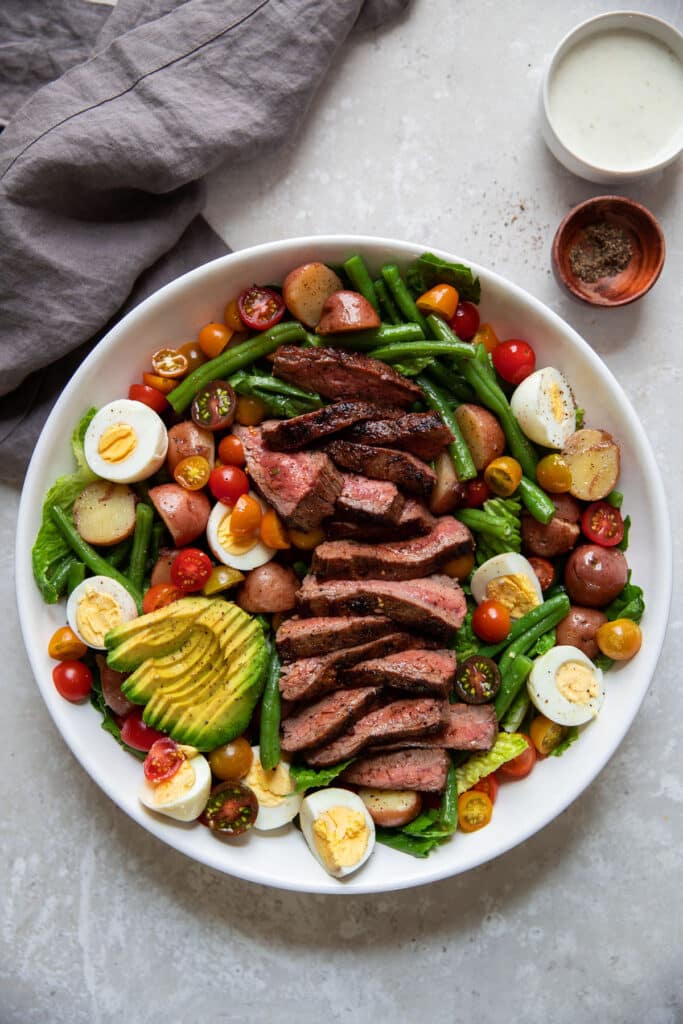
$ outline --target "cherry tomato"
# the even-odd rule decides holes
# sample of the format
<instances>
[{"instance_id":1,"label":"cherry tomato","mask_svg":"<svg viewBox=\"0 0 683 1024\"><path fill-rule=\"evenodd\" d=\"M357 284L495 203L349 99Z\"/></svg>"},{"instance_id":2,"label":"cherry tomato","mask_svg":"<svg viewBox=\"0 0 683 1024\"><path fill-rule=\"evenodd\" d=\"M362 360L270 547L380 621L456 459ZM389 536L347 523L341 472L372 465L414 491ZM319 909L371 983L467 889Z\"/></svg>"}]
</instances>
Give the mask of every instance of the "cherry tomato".
<instances>
[{"instance_id":1,"label":"cherry tomato","mask_svg":"<svg viewBox=\"0 0 683 1024\"><path fill-rule=\"evenodd\" d=\"M138 706L128 713L121 726L120 732L122 741L129 746L139 751L148 751L156 741L164 737L164 734L145 723L142 717L143 709Z\"/></svg>"},{"instance_id":2,"label":"cherry tomato","mask_svg":"<svg viewBox=\"0 0 683 1024\"><path fill-rule=\"evenodd\" d=\"M237 836L249 830L253 825L258 812L258 803L255 794L245 785L238 781L225 781L214 787L211 792L204 810L199 819L200 822L212 830L228 836Z\"/></svg>"},{"instance_id":3,"label":"cherry tomato","mask_svg":"<svg viewBox=\"0 0 683 1024\"><path fill-rule=\"evenodd\" d=\"M492 600L484 600L475 610L472 617L472 627L475 633L485 642L494 644L502 641L508 636L511 626L511 621L508 609L498 601Z\"/></svg>"},{"instance_id":4,"label":"cherry tomato","mask_svg":"<svg viewBox=\"0 0 683 1024\"><path fill-rule=\"evenodd\" d=\"M184 591L179 587L171 583L160 583L152 586L147 590L143 598L142 608L145 615L168 605L180 599L184 596Z\"/></svg>"},{"instance_id":5,"label":"cherry tomato","mask_svg":"<svg viewBox=\"0 0 683 1024\"><path fill-rule=\"evenodd\" d=\"M214 468L209 477L209 489L215 499L229 506L234 506L239 497L249 492L249 481L244 471L237 466L225 465Z\"/></svg>"},{"instance_id":6,"label":"cherry tomato","mask_svg":"<svg viewBox=\"0 0 683 1024\"><path fill-rule=\"evenodd\" d=\"M501 343L493 350L492 357L494 366L499 375L506 381L517 386L523 380L532 373L535 367L535 353L529 344L525 341L517 339L511 339Z\"/></svg>"},{"instance_id":7,"label":"cherry tomato","mask_svg":"<svg viewBox=\"0 0 683 1024\"><path fill-rule=\"evenodd\" d=\"M204 354L210 359L212 359L219 355L226 347L231 338L233 333L232 329L223 324L213 322L207 324L199 331L198 338L198 344Z\"/></svg>"},{"instance_id":8,"label":"cherry tomato","mask_svg":"<svg viewBox=\"0 0 683 1024\"><path fill-rule=\"evenodd\" d=\"M249 426L254 426L259 424L266 417L266 406L259 398L251 396L240 396L237 402L237 406L235 418L240 425Z\"/></svg>"},{"instance_id":9,"label":"cherry tomato","mask_svg":"<svg viewBox=\"0 0 683 1024\"><path fill-rule=\"evenodd\" d=\"M480 780L470 788L475 791L485 793L491 801L492 805L495 803L499 788L499 784L495 773L491 773Z\"/></svg>"},{"instance_id":10,"label":"cherry tomato","mask_svg":"<svg viewBox=\"0 0 683 1024\"><path fill-rule=\"evenodd\" d=\"M199 490L207 484L211 473L211 468L207 459L199 454L182 459L175 467L173 471L174 481L187 490Z\"/></svg>"},{"instance_id":11,"label":"cherry tomato","mask_svg":"<svg viewBox=\"0 0 683 1024\"><path fill-rule=\"evenodd\" d=\"M261 525L262 511L259 502L251 494L243 494L237 500L233 509L230 521L230 532L238 537L247 537L256 533Z\"/></svg>"},{"instance_id":12,"label":"cherry tomato","mask_svg":"<svg viewBox=\"0 0 683 1024\"><path fill-rule=\"evenodd\" d=\"M489 824L492 814L492 801L486 793L477 790L471 789L463 793L458 798L458 824L461 831L468 833L476 831Z\"/></svg>"},{"instance_id":13,"label":"cherry tomato","mask_svg":"<svg viewBox=\"0 0 683 1024\"><path fill-rule=\"evenodd\" d=\"M433 314L443 317L452 327L459 300L459 294L453 286L448 284L438 284L419 296L416 302L416 306L425 316Z\"/></svg>"},{"instance_id":14,"label":"cherry tomato","mask_svg":"<svg viewBox=\"0 0 683 1024\"><path fill-rule=\"evenodd\" d=\"M617 546L621 541L624 534L624 523L619 510L606 501L598 501L589 505L584 511L581 518L581 528L586 537L593 543L607 547Z\"/></svg>"},{"instance_id":15,"label":"cherry tomato","mask_svg":"<svg viewBox=\"0 0 683 1024\"><path fill-rule=\"evenodd\" d=\"M465 490L464 507L469 508L477 508L482 506L491 496L491 492L487 483L483 478L478 478L468 481L465 485Z\"/></svg>"},{"instance_id":16,"label":"cherry tomato","mask_svg":"<svg viewBox=\"0 0 683 1024\"><path fill-rule=\"evenodd\" d=\"M642 635L639 625L632 620L621 618L604 623L598 629L596 635L596 641L601 652L611 659L618 661L627 660L634 656L640 649L642 641Z\"/></svg>"},{"instance_id":17,"label":"cherry tomato","mask_svg":"<svg viewBox=\"0 0 683 1024\"><path fill-rule=\"evenodd\" d=\"M89 696L93 681L90 669L82 661L74 660L64 660L54 667L52 673L53 682L57 690L62 697L72 702L79 702L84 700Z\"/></svg>"},{"instance_id":18,"label":"cherry tomato","mask_svg":"<svg viewBox=\"0 0 683 1024\"><path fill-rule=\"evenodd\" d=\"M443 565L440 571L451 578L460 579L465 579L470 573L474 566L474 553L467 553L459 557L452 559Z\"/></svg>"},{"instance_id":19,"label":"cherry tomato","mask_svg":"<svg viewBox=\"0 0 683 1024\"><path fill-rule=\"evenodd\" d=\"M478 309L473 303L466 301L459 301L453 317L449 320L449 325L458 337L464 341L471 341L474 337L478 330L480 322L480 317Z\"/></svg>"},{"instance_id":20,"label":"cherry tomato","mask_svg":"<svg viewBox=\"0 0 683 1024\"><path fill-rule=\"evenodd\" d=\"M192 401L191 410L191 418L200 427L213 431L224 430L231 426L234 420L237 407L237 400L234 390L227 382L215 380L199 390Z\"/></svg>"},{"instance_id":21,"label":"cherry tomato","mask_svg":"<svg viewBox=\"0 0 683 1024\"><path fill-rule=\"evenodd\" d=\"M538 556L529 556L528 560L532 567L543 592L547 590L555 582L555 568L552 562L545 558Z\"/></svg>"},{"instance_id":22,"label":"cherry tomato","mask_svg":"<svg viewBox=\"0 0 683 1024\"><path fill-rule=\"evenodd\" d=\"M245 456L243 446L241 441L235 434L230 434L221 439L218 448L218 458L223 464L242 467L245 463Z\"/></svg>"},{"instance_id":23,"label":"cherry tomato","mask_svg":"<svg viewBox=\"0 0 683 1024\"><path fill-rule=\"evenodd\" d=\"M491 324L485 323L480 326L472 340L473 345L482 344L488 353L492 353L495 347L499 344L499 340Z\"/></svg>"},{"instance_id":24,"label":"cherry tomato","mask_svg":"<svg viewBox=\"0 0 683 1024\"><path fill-rule=\"evenodd\" d=\"M260 531L260 535L262 542L267 546L279 550L283 550L287 549L291 546L288 534L277 514L273 509L268 509L261 520Z\"/></svg>"},{"instance_id":25,"label":"cherry tomato","mask_svg":"<svg viewBox=\"0 0 683 1024\"><path fill-rule=\"evenodd\" d=\"M478 654L465 659L458 667L454 689L458 697L467 704L483 704L494 699L500 687L501 681L500 671L494 660Z\"/></svg>"},{"instance_id":26,"label":"cherry tomato","mask_svg":"<svg viewBox=\"0 0 683 1024\"><path fill-rule=\"evenodd\" d=\"M156 351L152 357L152 367L155 373L165 378L178 378L184 376L188 370L188 360L183 354L174 349L168 348L163 348Z\"/></svg>"},{"instance_id":27,"label":"cherry tomato","mask_svg":"<svg viewBox=\"0 0 683 1024\"><path fill-rule=\"evenodd\" d=\"M537 715L533 720L529 729L530 738L538 754L542 756L549 755L567 735L567 727L556 723L542 715Z\"/></svg>"},{"instance_id":28,"label":"cherry tomato","mask_svg":"<svg viewBox=\"0 0 683 1024\"><path fill-rule=\"evenodd\" d=\"M486 467L484 474L485 482L493 493L500 497L508 497L516 491L522 478L522 467L517 460L509 456L505 456L492 460Z\"/></svg>"},{"instance_id":29,"label":"cherry tomato","mask_svg":"<svg viewBox=\"0 0 683 1024\"><path fill-rule=\"evenodd\" d=\"M286 310L284 301L279 293L269 288L254 285L241 293L237 300L237 304L239 315L244 325L254 330L263 331L270 328L282 320Z\"/></svg>"},{"instance_id":30,"label":"cherry tomato","mask_svg":"<svg viewBox=\"0 0 683 1024\"><path fill-rule=\"evenodd\" d=\"M198 548L185 548L178 553L171 566L171 582L186 593L193 593L201 590L207 581L212 571L212 564L208 556Z\"/></svg>"},{"instance_id":31,"label":"cherry tomato","mask_svg":"<svg viewBox=\"0 0 683 1024\"><path fill-rule=\"evenodd\" d=\"M251 767L253 759L253 754L251 746L246 738L240 737L210 752L208 759L213 775L222 781L238 781L247 775Z\"/></svg>"},{"instance_id":32,"label":"cherry tomato","mask_svg":"<svg viewBox=\"0 0 683 1024\"><path fill-rule=\"evenodd\" d=\"M189 341L178 347L177 351L183 354L188 359L188 372L192 372L199 366L207 361L206 357L196 341Z\"/></svg>"},{"instance_id":33,"label":"cherry tomato","mask_svg":"<svg viewBox=\"0 0 683 1024\"><path fill-rule=\"evenodd\" d=\"M224 311L224 323L235 332L242 332L245 326L239 314L237 299L232 299L227 304Z\"/></svg>"},{"instance_id":34,"label":"cherry tomato","mask_svg":"<svg viewBox=\"0 0 683 1024\"><path fill-rule=\"evenodd\" d=\"M169 393L177 386L177 382L173 378L165 377L154 373L146 372L142 375L144 384L156 389L165 395Z\"/></svg>"},{"instance_id":35,"label":"cherry tomato","mask_svg":"<svg viewBox=\"0 0 683 1024\"><path fill-rule=\"evenodd\" d=\"M176 742L169 737L164 736L154 742L149 751L143 765L144 775L149 782L156 784L166 781L176 774L185 760L185 756Z\"/></svg>"},{"instance_id":36,"label":"cherry tomato","mask_svg":"<svg viewBox=\"0 0 683 1024\"><path fill-rule=\"evenodd\" d=\"M294 529L288 529L289 537L293 545L300 550L312 550L325 540L325 535L324 530L320 527L315 527L306 531Z\"/></svg>"},{"instance_id":37,"label":"cherry tomato","mask_svg":"<svg viewBox=\"0 0 683 1024\"><path fill-rule=\"evenodd\" d=\"M553 453L542 458L538 463L536 472L537 482L541 488L550 493L566 493L570 489L572 482L571 471L569 465L559 453Z\"/></svg>"},{"instance_id":38,"label":"cherry tomato","mask_svg":"<svg viewBox=\"0 0 683 1024\"><path fill-rule=\"evenodd\" d=\"M536 749L528 736L524 736L527 742L527 749L515 758L502 765L497 771L508 779L520 779L526 777L532 770L536 762Z\"/></svg>"},{"instance_id":39,"label":"cherry tomato","mask_svg":"<svg viewBox=\"0 0 683 1024\"><path fill-rule=\"evenodd\" d=\"M58 661L75 660L82 658L87 653L87 647L69 626L65 626L56 630L49 641L48 650L49 657Z\"/></svg>"},{"instance_id":40,"label":"cherry tomato","mask_svg":"<svg viewBox=\"0 0 683 1024\"><path fill-rule=\"evenodd\" d=\"M140 402L146 405L159 414L165 412L169 407L165 395L156 389L145 384L134 384L129 387L128 398L131 400Z\"/></svg>"}]
</instances>

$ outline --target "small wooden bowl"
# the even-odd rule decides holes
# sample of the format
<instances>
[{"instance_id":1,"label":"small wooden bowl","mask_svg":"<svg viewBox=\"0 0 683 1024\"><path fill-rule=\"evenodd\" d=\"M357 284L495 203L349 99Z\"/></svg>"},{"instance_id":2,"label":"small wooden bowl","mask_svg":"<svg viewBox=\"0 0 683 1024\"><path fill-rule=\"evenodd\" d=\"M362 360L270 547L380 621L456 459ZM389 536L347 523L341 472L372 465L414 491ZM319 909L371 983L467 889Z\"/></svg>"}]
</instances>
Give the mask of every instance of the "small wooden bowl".
<instances>
[{"instance_id":1,"label":"small wooden bowl","mask_svg":"<svg viewBox=\"0 0 683 1024\"><path fill-rule=\"evenodd\" d=\"M622 196L600 196L586 201L574 208L562 221L552 242L552 258L555 271L559 279L571 293L589 304L609 307L626 305L642 297L655 283L661 272L665 255L665 244L663 232L656 218L641 204ZM631 241L632 255L626 267L616 274L601 277L594 281L582 281L572 270L570 256L575 247L585 243L587 229L598 224L616 225L624 231Z\"/></svg>"}]
</instances>

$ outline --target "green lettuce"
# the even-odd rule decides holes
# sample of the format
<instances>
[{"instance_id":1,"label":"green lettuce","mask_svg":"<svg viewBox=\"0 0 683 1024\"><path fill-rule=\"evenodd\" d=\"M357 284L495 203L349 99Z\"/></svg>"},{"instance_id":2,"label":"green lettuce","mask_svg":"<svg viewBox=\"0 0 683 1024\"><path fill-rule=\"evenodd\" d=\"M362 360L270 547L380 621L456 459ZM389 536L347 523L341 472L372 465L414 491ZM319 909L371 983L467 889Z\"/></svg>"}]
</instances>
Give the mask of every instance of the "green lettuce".
<instances>
[{"instance_id":1,"label":"green lettuce","mask_svg":"<svg viewBox=\"0 0 683 1024\"><path fill-rule=\"evenodd\" d=\"M527 747L527 740L519 733L499 733L493 748L489 751L474 755L456 769L457 790L459 794L471 788L481 779L494 772L502 765L523 753Z\"/></svg>"},{"instance_id":2,"label":"green lettuce","mask_svg":"<svg viewBox=\"0 0 683 1024\"><path fill-rule=\"evenodd\" d=\"M411 264L406 273L406 278L409 286L418 296L435 285L443 283L450 284L456 288L461 299L476 303L480 302L481 290L479 279L474 277L470 268L464 265L444 260L428 252L423 254Z\"/></svg>"},{"instance_id":3,"label":"green lettuce","mask_svg":"<svg viewBox=\"0 0 683 1024\"><path fill-rule=\"evenodd\" d=\"M550 756L560 756L578 739L579 731L577 726L569 726L564 739L551 751Z\"/></svg>"},{"instance_id":4,"label":"green lettuce","mask_svg":"<svg viewBox=\"0 0 683 1024\"><path fill-rule=\"evenodd\" d=\"M473 630L472 625L473 610L469 609L463 621L462 625L458 630L452 648L456 652L458 664L462 663L465 659L479 652L482 645Z\"/></svg>"},{"instance_id":5,"label":"green lettuce","mask_svg":"<svg viewBox=\"0 0 683 1024\"><path fill-rule=\"evenodd\" d=\"M300 765L290 765L290 773L296 784L296 791L300 792L307 789L323 787L328 785L351 764L354 757L327 768L319 770Z\"/></svg>"}]
</instances>

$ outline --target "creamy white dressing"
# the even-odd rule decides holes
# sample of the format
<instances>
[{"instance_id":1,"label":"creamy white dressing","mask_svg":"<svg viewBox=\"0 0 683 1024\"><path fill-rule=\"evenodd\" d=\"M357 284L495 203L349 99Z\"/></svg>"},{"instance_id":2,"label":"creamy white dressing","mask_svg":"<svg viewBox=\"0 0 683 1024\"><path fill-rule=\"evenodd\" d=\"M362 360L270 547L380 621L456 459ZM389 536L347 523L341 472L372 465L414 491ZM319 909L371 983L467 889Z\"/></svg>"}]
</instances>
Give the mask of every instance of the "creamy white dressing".
<instances>
[{"instance_id":1,"label":"creamy white dressing","mask_svg":"<svg viewBox=\"0 0 683 1024\"><path fill-rule=\"evenodd\" d=\"M667 45L647 34L625 29L600 32L580 41L561 58L549 84L548 100L550 117L557 134L565 146L586 162L619 171L633 171L664 159L675 151L683 135L683 63Z\"/></svg>"}]
</instances>

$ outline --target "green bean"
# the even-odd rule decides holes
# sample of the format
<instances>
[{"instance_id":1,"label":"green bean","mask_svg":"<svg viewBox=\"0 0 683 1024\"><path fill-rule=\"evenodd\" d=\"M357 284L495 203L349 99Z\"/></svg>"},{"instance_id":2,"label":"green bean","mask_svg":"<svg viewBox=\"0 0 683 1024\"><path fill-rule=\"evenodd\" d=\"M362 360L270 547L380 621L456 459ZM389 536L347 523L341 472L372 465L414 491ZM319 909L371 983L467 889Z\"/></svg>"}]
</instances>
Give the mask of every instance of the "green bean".
<instances>
[{"instance_id":1,"label":"green bean","mask_svg":"<svg viewBox=\"0 0 683 1024\"><path fill-rule=\"evenodd\" d=\"M526 690L522 686L516 696L509 706L508 710L501 721L500 726L505 732L517 732L519 729L529 709L531 702ZM519 661L525 656L520 656ZM527 657L526 661L531 661Z\"/></svg>"},{"instance_id":2,"label":"green bean","mask_svg":"<svg viewBox=\"0 0 683 1024\"><path fill-rule=\"evenodd\" d=\"M507 522L503 519L497 521L488 513L480 509L465 509L457 509L455 517L472 531L485 533L502 541L514 541L518 528L518 522Z\"/></svg>"},{"instance_id":3,"label":"green bean","mask_svg":"<svg viewBox=\"0 0 683 1024\"><path fill-rule=\"evenodd\" d=\"M301 345L302 348L322 347L324 343L323 337L307 330L306 336Z\"/></svg>"},{"instance_id":4,"label":"green bean","mask_svg":"<svg viewBox=\"0 0 683 1024\"><path fill-rule=\"evenodd\" d=\"M272 770L278 765L281 755L279 732L280 727L281 705L279 683L281 662L278 655L273 647L262 699L260 725L260 759L264 770Z\"/></svg>"},{"instance_id":5,"label":"green bean","mask_svg":"<svg viewBox=\"0 0 683 1024\"><path fill-rule=\"evenodd\" d=\"M416 382L423 389L428 406L438 413L446 426L452 431L454 441L447 447L459 480L463 482L473 479L478 475L470 452L462 436L461 431L442 391L423 373L416 378Z\"/></svg>"},{"instance_id":6,"label":"green bean","mask_svg":"<svg viewBox=\"0 0 683 1024\"><path fill-rule=\"evenodd\" d=\"M153 569L159 557L159 553L165 528L164 523L156 518L153 524L147 563L148 569Z\"/></svg>"},{"instance_id":7,"label":"green bean","mask_svg":"<svg viewBox=\"0 0 683 1024\"><path fill-rule=\"evenodd\" d=\"M528 652L539 637L557 624L567 614L562 609L547 616L543 620L522 634L508 646L499 661L499 667L503 681L501 688L496 699L496 709L499 718L504 715L519 689L521 682L514 689L511 683L506 686L506 679L517 680L518 669L513 668Z\"/></svg>"},{"instance_id":8,"label":"green bean","mask_svg":"<svg viewBox=\"0 0 683 1024\"><path fill-rule=\"evenodd\" d=\"M534 518L544 524L548 524L557 511L550 497L534 482L523 476L518 488L518 494L527 509Z\"/></svg>"},{"instance_id":9,"label":"green bean","mask_svg":"<svg viewBox=\"0 0 683 1024\"><path fill-rule=\"evenodd\" d=\"M319 395L305 390L277 378L270 376L255 374L248 374L241 370L227 379L235 391L244 382L260 390L282 396L297 399L315 409L320 408L323 404Z\"/></svg>"},{"instance_id":10,"label":"green bean","mask_svg":"<svg viewBox=\"0 0 683 1024\"><path fill-rule=\"evenodd\" d=\"M407 286L404 281L396 264L390 263L384 265L381 269L382 276L395 302L405 319L419 324L426 337L429 333L426 319L419 310Z\"/></svg>"},{"instance_id":11,"label":"green bean","mask_svg":"<svg viewBox=\"0 0 683 1024\"><path fill-rule=\"evenodd\" d=\"M384 312L389 323L394 324L399 324L403 321L398 309L389 293L383 278L378 278L374 283L375 292L380 302L381 308Z\"/></svg>"},{"instance_id":12,"label":"green bean","mask_svg":"<svg viewBox=\"0 0 683 1024\"><path fill-rule=\"evenodd\" d=\"M406 359L419 358L427 356L434 357L441 355L447 355L453 358L472 359L474 355L474 348L468 343L458 341L454 343L431 340L424 340L416 342L400 343L392 343L376 349L371 350L370 355L387 362L398 362Z\"/></svg>"},{"instance_id":13,"label":"green bean","mask_svg":"<svg viewBox=\"0 0 683 1024\"><path fill-rule=\"evenodd\" d=\"M546 620L557 615L557 623L570 611L570 602L566 593L559 593L549 598L526 614L513 622L509 635L505 640L497 644L481 647L479 653L484 656L493 658L528 630L540 623L544 625L539 634L540 635L551 627L546 624Z\"/></svg>"},{"instance_id":14,"label":"green bean","mask_svg":"<svg viewBox=\"0 0 683 1024\"><path fill-rule=\"evenodd\" d=\"M354 254L346 260L343 264L344 269L355 290L362 294L370 303L377 312L380 313L380 306L374 285L362 256L359 254Z\"/></svg>"},{"instance_id":15,"label":"green bean","mask_svg":"<svg viewBox=\"0 0 683 1024\"><path fill-rule=\"evenodd\" d=\"M418 342L424 340L424 333L421 327L415 323L408 323L390 324L382 323L379 328L328 335L324 336L324 344L353 351L368 351L383 345L402 342Z\"/></svg>"},{"instance_id":16,"label":"green bean","mask_svg":"<svg viewBox=\"0 0 683 1024\"><path fill-rule=\"evenodd\" d=\"M72 521L58 505L51 505L49 511L50 517L66 542L85 565L96 575L105 575L117 581L132 595L141 613L142 598L140 593L127 577L114 568L90 545L80 537Z\"/></svg>"},{"instance_id":17,"label":"green bean","mask_svg":"<svg viewBox=\"0 0 683 1024\"><path fill-rule=\"evenodd\" d=\"M282 322L234 348L228 348L217 357L199 366L176 388L167 395L167 400L176 412L183 412L191 402L198 391L213 380L224 379L240 369L255 362L272 352L281 345L306 341L307 333L304 327L297 322Z\"/></svg>"},{"instance_id":18,"label":"green bean","mask_svg":"<svg viewBox=\"0 0 683 1024\"><path fill-rule=\"evenodd\" d=\"M454 764L451 762L448 769L446 787L443 794L440 807L439 818L439 824L445 833L452 833L457 829L458 817L458 802L457 783Z\"/></svg>"},{"instance_id":19,"label":"green bean","mask_svg":"<svg viewBox=\"0 0 683 1024\"><path fill-rule=\"evenodd\" d=\"M502 683L494 702L497 717L500 722L519 693L533 665L532 660L519 652L504 668L501 666Z\"/></svg>"},{"instance_id":20,"label":"green bean","mask_svg":"<svg viewBox=\"0 0 683 1024\"><path fill-rule=\"evenodd\" d=\"M150 505L139 503L136 507L136 523L127 575L136 591L142 591L149 547L151 538L154 513Z\"/></svg>"},{"instance_id":21,"label":"green bean","mask_svg":"<svg viewBox=\"0 0 683 1024\"><path fill-rule=\"evenodd\" d=\"M104 556L112 568L119 568L127 562L128 560L132 544L132 537L128 537L111 547Z\"/></svg>"},{"instance_id":22,"label":"green bean","mask_svg":"<svg viewBox=\"0 0 683 1024\"><path fill-rule=\"evenodd\" d=\"M617 490L612 490L607 496L605 500L616 509L620 509L623 503L623 493Z\"/></svg>"},{"instance_id":23,"label":"green bean","mask_svg":"<svg viewBox=\"0 0 683 1024\"><path fill-rule=\"evenodd\" d=\"M449 393L458 403L470 403L474 402L476 397L473 391L462 377L443 366L437 359L424 371L440 386L446 389Z\"/></svg>"},{"instance_id":24,"label":"green bean","mask_svg":"<svg viewBox=\"0 0 683 1024\"><path fill-rule=\"evenodd\" d=\"M70 565L67 580L67 594L71 594L75 588L81 584L85 580L86 574L86 567L84 563L75 559Z\"/></svg>"}]
</instances>

